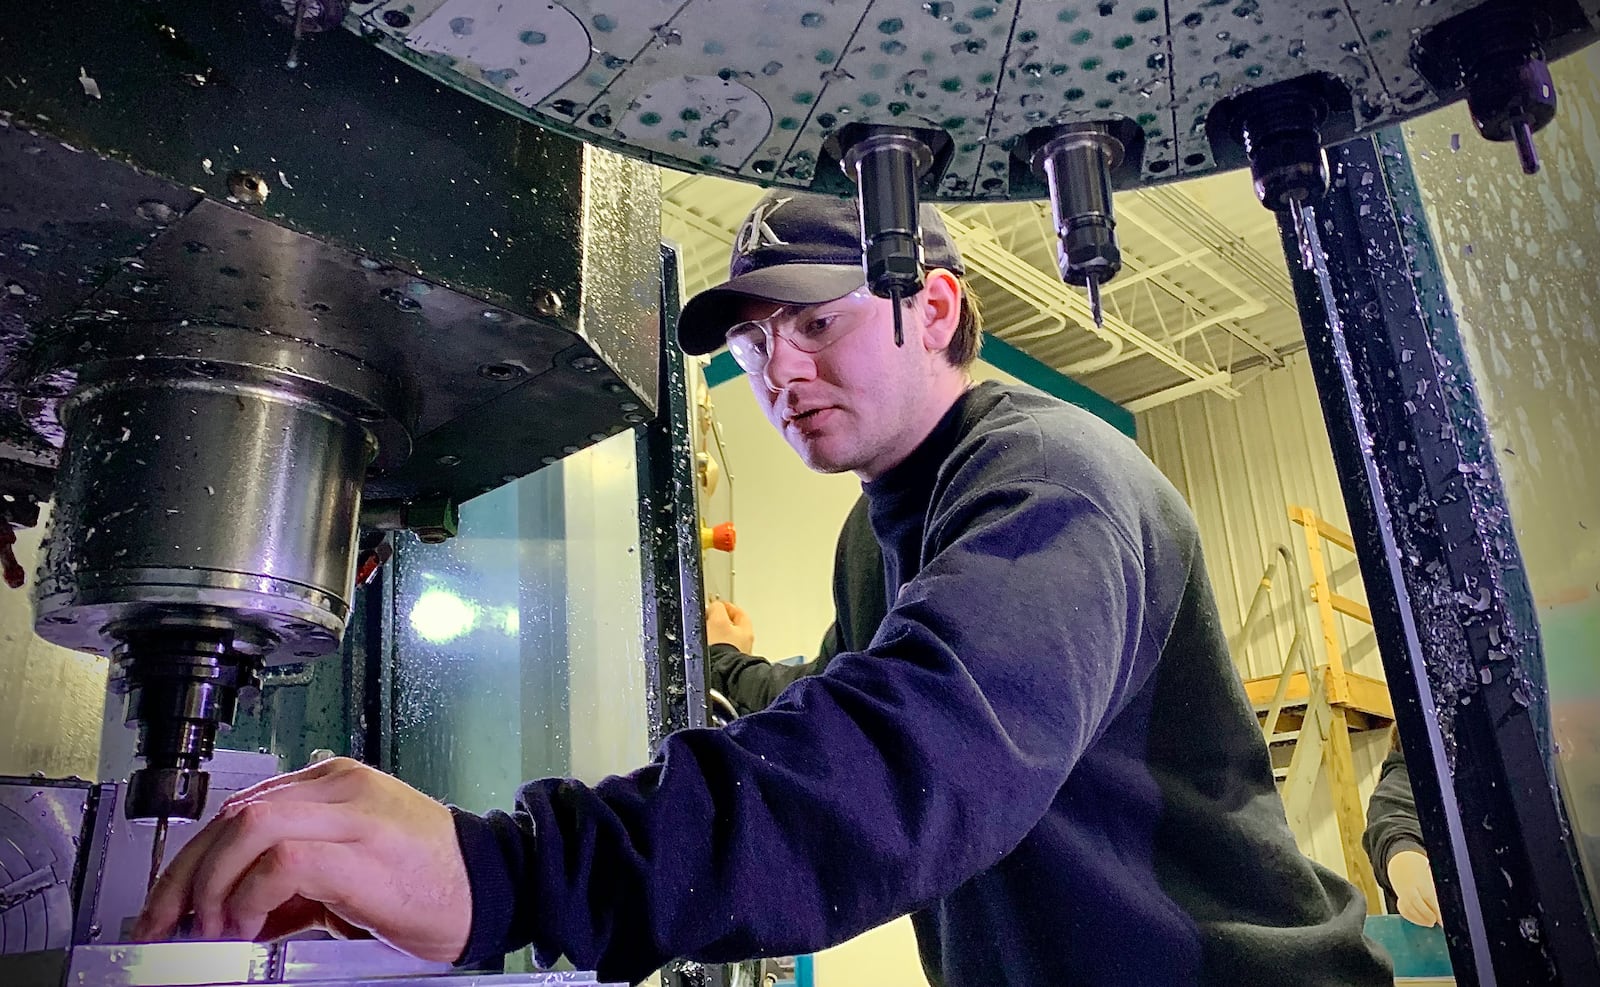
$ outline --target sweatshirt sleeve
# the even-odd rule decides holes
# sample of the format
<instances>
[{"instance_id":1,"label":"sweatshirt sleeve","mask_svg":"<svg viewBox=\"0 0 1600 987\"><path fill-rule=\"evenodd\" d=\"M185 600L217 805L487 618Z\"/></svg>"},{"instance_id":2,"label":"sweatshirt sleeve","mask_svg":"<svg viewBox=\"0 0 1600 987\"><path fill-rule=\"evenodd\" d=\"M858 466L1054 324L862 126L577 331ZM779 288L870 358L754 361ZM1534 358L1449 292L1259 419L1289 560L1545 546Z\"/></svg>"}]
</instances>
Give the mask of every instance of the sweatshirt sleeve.
<instances>
[{"instance_id":1,"label":"sweatshirt sleeve","mask_svg":"<svg viewBox=\"0 0 1600 987\"><path fill-rule=\"evenodd\" d=\"M726 696L742 716L764 709L793 681L821 671L831 655L825 653L821 658L797 664L775 664L762 657L747 655L731 644L712 644L708 650L710 686ZM830 626L830 637L837 631Z\"/></svg>"},{"instance_id":2,"label":"sweatshirt sleeve","mask_svg":"<svg viewBox=\"0 0 1600 987\"><path fill-rule=\"evenodd\" d=\"M1368 803L1367 826L1363 836L1363 842L1377 879L1384 890L1392 895L1394 891L1387 875L1387 864L1396 853L1408 849L1426 852L1424 845L1407 767L1401 753L1392 751L1383 762L1379 780Z\"/></svg>"},{"instance_id":3,"label":"sweatshirt sleeve","mask_svg":"<svg viewBox=\"0 0 1600 987\"><path fill-rule=\"evenodd\" d=\"M927 528L922 570L902 591L867 653L841 653L823 674L804 678L768 708L719 730L687 729L668 736L653 764L591 785L546 779L522 787L514 813L458 814L458 833L475 897L468 960L531 944L544 960L561 954L606 979L639 980L673 957L718 962L823 949L945 896L1010 852L1041 819L1093 737L1139 684L1145 616L1142 559L1128 533L1087 498L1049 480L999 482L971 495L937 497Z\"/></svg>"}]
</instances>

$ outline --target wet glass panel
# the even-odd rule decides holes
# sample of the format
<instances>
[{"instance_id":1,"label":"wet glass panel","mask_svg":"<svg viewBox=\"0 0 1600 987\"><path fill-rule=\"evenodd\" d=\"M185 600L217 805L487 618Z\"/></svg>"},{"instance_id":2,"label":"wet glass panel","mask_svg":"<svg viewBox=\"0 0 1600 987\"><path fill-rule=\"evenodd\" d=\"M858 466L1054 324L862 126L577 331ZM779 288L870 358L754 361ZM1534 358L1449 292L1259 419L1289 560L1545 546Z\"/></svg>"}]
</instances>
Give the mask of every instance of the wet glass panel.
<instances>
[{"instance_id":1,"label":"wet glass panel","mask_svg":"<svg viewBox=\"0 0 1600 987\"><path fill-rule=\"evenodd\" d=\"M264 668L260 690L241 690L233 726L219 730L216 743L219 748L249 751L268 750L279 755L281 768L289 771L309 764L313 750L328 750L337 755L350 756L360 686L359 679L352 685L348 641L341 651L316 660Z\"/></svg>"},{"instance_id":2,"label":"wet glass panel","mask_svg":"<svg viewBox=\"0 0 1600 987\"><path fill-rule=\"evenodd\" d=\"M520 782L546 776L568 776L590 781L643 764L648 755L640 591L634 436L625 433L462 505L460 535L441 546L404 539L393 561L396 586L393 608L395 767L397 775L430 794L475 811L510 807Z\"/></svg>"},{"instance_id":3,"label":"wet glass panel","mask_svg":"<svg viewBox=\"0 0 1600 987\"><path fill-rule=\"evenodd\" d=\"M1538 613L1548 677L1557 769L1593 893L1600 894L1600 668L1600 458L1594 454L1595 435L1600 435L1600 66L1600 53L1592 49L1551 66L1560 104L1554 122L1536 136L1544 167L1533 177L1522 175L1513 147L1479 140L1463 104L1432 114L1403 128L1488 424Z\"/></svg>"}]
</instances>

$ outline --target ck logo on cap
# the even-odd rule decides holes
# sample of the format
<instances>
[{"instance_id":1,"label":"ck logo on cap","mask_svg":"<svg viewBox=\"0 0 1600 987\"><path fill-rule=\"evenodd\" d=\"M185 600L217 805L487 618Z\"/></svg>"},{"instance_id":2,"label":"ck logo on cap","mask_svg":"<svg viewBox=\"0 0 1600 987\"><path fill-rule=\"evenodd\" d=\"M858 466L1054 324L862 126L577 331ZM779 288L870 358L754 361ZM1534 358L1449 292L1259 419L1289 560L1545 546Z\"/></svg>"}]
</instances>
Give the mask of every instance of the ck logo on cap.
<instances>
[{"instance_id":1,"label":"ck logo on cap","mask_svg":"<svg viewBox=\"0 0 1600 987\"><path fill-rule=\"evenodd\" d=\"M779 208L791 201L793 197L783 197L760 203L743 224L736 235L734 246L737 253L744 256L766 247L788 244L777 236L767 223L767 218Z\"/></svg>"}]
</instances>

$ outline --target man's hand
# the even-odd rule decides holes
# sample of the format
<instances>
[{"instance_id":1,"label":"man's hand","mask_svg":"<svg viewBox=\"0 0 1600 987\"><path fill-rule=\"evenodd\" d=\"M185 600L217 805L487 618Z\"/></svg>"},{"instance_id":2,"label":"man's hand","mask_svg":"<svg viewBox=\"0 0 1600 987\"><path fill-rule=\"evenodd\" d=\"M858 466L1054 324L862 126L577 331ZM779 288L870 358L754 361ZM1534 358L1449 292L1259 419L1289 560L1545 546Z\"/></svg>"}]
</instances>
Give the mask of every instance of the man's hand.
<instances>
[{"instance_id":1,"label":"man's hand","mask_svg":"<svg viewBox=\"0 0 1600 987\"><path fill-rule=\"evenodd\" d=\"M180 852L154 886L133 933L141 941L170 938L184 916L192 913L198 938L269 939L316 927L347 937L370 934L412 955L452 963L462 954L470 929L472 896L449 809L396 779L342 756L258 784L230 796L217 815Z\"/></svg>"},{"instance_id":2,"label":"man's hand","mask_svg":"<svg viewBox=\"0 0 1600 987\"><path fill-rule=\"evenodd\" d=\"M751 654L754 644L754 634L753 623L746 612L732 603L721 600L713 600L706 609L707 644L731 644L745 654Z\"/></svg>"},{"instance_id":3,"label":"man's hand","mask_svg":"<svg viewBox=\"0 0 1600 987\"><path fill-rule=\"evenodd\" d=\"M1412 923L1425 927L1440 924L1440 910L1435 886L1427 856L1417 850L1401 850L1392 856L1387 865L1387 875L1396 894L1400 914Z\"/></svg>"}]
</instances>

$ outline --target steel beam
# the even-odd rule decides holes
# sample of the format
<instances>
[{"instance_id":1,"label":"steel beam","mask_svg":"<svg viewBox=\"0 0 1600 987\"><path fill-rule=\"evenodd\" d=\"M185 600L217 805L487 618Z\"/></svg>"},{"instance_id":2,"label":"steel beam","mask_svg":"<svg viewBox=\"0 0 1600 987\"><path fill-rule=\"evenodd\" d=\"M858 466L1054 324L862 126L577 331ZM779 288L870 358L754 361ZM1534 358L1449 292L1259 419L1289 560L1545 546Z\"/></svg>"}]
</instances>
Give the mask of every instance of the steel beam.
<instances>
[{"instance_id":1,"label":"steel beam","mask_svg":"<svg viewBox=\"0 0 1600 987\"><path fill-rule=\"evenodd\" d=\"M1388 131L1378 139L1357 139L1328 151L1334 181L1328 196L1307 209L1301 232L1287 216L1279 222L1294 287L1436 882L1456 978L1463 984L1600 984L1596 928L1552 768L1542 655L1534 608L1485 420L1401 137Z\"/></svg>"}]
</instances>

